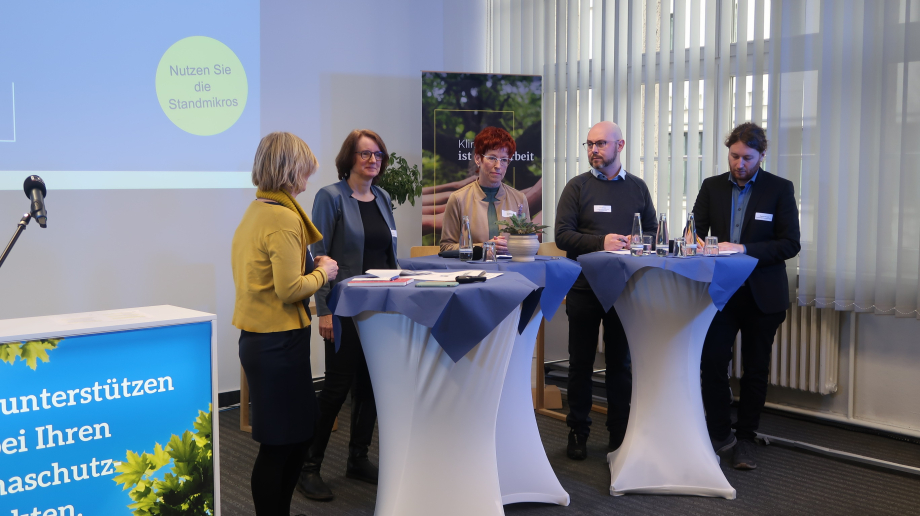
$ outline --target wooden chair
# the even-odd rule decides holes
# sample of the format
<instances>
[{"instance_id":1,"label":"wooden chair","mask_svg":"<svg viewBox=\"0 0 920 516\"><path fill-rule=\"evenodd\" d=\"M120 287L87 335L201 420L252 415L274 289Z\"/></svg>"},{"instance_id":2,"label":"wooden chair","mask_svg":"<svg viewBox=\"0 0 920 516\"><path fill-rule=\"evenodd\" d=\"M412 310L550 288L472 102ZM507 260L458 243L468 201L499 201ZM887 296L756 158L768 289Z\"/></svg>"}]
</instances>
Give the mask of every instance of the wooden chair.
<instances>
[{"instance_id":1,"label":"wooden chair","mask_svg":"<svg viewBox=\"0 0 920 516\"><path fill-rule=\"evenodd\" d=\"M537 255L554 256L566 256L566 252L561 250L556 246L555 242L541 242Z\"/></svg>"},{"instance_id":2,"label":"wooden chair","mask_svg":"<svg viewBox=\"0 0 920 516\"><path fill-rule=\"evenodd\" d=\"M546 321L544 317L539 330L535 346L536 360L536 365L537 369L534 402L534 408L537 413L564 421L567 417L563 413L545 408L545 376L544 372L545 354L545 335L544 331ZM537 255L554 256L565 256L566 253L558 248L554 242L545 242L540 244ZM591 411L607 414L607 408L593 403ZM564 297L562 304L567 303Z\"/></svg>"},{"instance_id":3,"label":"wooden chair","mask_svg":"<svg viewBox=\"0 0 920 516\"><path fill-rule=\"evenodd\" d=\"M436 255L440 252L440 246L412 246L410 249L410 258L423 257L425 256Z\"/></svg>"}]
</instances>

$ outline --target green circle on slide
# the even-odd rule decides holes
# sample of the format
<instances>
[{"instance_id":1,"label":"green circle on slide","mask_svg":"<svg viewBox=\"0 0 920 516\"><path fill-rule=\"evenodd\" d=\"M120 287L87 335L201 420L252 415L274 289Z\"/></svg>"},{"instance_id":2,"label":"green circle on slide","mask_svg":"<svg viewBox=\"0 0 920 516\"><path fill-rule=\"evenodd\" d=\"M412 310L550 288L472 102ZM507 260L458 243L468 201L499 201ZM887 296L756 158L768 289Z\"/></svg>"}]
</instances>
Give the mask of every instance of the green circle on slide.
<instances>
[{"instance_id":1,"label":"green circle on slide","mask_svg":"<svg viewBox=\"0 0 920 516\"><path fill-rule=\"evenodd\" d=\"M161 107L168 118L179 128L192 134L206 136L221 133L234 125L244 110L248 94L248 82L242 64L231 49L218 40L203 36L191 36L174 43L164 54L159 63L156 74L156 92Z\"/></svg>"}]
</instances>

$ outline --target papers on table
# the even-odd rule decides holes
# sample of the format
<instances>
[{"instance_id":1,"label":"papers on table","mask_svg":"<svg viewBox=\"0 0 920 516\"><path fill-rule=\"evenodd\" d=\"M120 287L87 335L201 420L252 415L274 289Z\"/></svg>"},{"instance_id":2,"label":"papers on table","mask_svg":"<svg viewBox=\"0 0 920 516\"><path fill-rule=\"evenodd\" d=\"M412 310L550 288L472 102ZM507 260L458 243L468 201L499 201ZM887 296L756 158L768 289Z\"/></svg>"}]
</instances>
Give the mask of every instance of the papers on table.
<instances>
[{"instance_id":1,"label":"papers on table","mask_svg":"<svg viewBox=\"0 0 920 516\"><path fill-rule=\"evenodd\" d=\"M626 249L621 249L623 250L613 251L609 251L605 250L602 252L606 252L612 254L624 255L628 255L630 254L630 250Z\"/></svg>"},{"instance_id":2,"label":"papers on table","mask_svg":"<svg viewBox=\"0 0 920 516\"><path fill-rule=\"evenodd\" d=\"M399 277L403 271L400 269L368 269L365 274L373 276L377 278L390 280L395 279Z\"/></svg>"},{"instance_id":3,"label":"papers on table","mask_svg":"<svg viewBox=\"0 0 920 516\"><path fill-rule=\"evenodd\" d=\"M737 254L737 251L720 250L719 253L720 256L726 256L734 254Z\"/></svg>"},{"instance_id":4,"label":"papers on table","mask_svg":"<svg viewBox=\"0 0 920 516\"><path fill-rule=\"evenodd\" d=\"M367 277L363 278L354 278L349 281L348 286L375 287L400 287L405 286L414 282L414 278L401 277L403 278L390 279L374 277Z\"/></svg>"},{"instance_id":5,"label":"papers on table","mask_svg":"<svg viewBox=\"0 0 920 516\"><path fill-rule=\"evenodd\" d=\"M456 276L465 275L475 275L485 271L477 270L451 270L447 271L406 271L410 273L402 278L413 278L418 280L431 281L455 281ZM486 272L485 276L488 280L503 275L499 272Z\"/></svg>"}]
</instances>

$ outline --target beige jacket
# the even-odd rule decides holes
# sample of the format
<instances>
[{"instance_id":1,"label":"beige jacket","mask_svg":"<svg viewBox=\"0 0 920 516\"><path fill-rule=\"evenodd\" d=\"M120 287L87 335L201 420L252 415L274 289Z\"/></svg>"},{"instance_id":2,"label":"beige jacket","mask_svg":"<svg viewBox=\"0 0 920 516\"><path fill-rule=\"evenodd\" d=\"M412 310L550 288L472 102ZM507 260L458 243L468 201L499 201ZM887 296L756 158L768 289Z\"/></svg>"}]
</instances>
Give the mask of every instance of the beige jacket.
<instances>
[{"instance_id":1,"label":"beige jacket","mask_svg":"<svg viewBox=\"0 0 920 516\"><path fill-rule=\"evenodd\" d=\"M488 215L488 205L485 201L486 196L477 180L450 194L446 206L442 226L440 245L441 251L453 250L457 249L461 231L461 220L464 215L469 215L473 243L478 244L489 240ZM520 206L523 205L525 216L530 219L529 206L525 194L506 184L502 183L496 197L495 207L498 220L508 220L512 214L516 214Z\"/></svg>"}]
</instances>

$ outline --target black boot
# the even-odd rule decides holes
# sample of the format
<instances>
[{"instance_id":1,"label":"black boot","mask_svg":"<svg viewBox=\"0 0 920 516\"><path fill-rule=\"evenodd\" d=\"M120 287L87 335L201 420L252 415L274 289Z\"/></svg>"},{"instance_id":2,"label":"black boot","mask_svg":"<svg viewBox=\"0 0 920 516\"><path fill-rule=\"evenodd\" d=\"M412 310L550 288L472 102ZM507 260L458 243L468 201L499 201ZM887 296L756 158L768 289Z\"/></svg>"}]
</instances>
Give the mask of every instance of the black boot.
<instances>
[{"instance_id":1,"label":"black boot","mask_svg":"<svg viewBox=\"0 0 920 516\"><path fill-rule=\"evenodd\" d=\"M577 434L574 429L570 429L568 438L567 457L573 460L585 460L587 456L586 445L588 435Z\"/></svg>"},{"instance_id":2,"label":"black boot","mask_svg":"<svg viewBox=\"0 0 920 516\"><path fill-rule=\"evenodd\" d=\"M374 485L378 485L378 467L372 464L367 457L349 457L347 461L346 477L352 479L363 481Z\"/></svg>"},{"instance_id":3,"label":"black boot","mask_svg":"<svg viewBox=\"0 0 920 516\"><path fill-rule=\"evenodd\" d=\"M310 499L320 501L331 501L334 497L332 492L325 484L320 475L320 465L312 463L308 461L303 467L298 480L297 487L300 492Z\"/></svg>"},{"instance_id":4,"label":"black boot","mask_svg":"<svg viewBox=\"0 0 920 516\"><path fill-rule=\"evenodd\" d=\"M376 485L378 484L378 467L371 463L368 457L368 447L349 443L349 456L347 460L346 477L352 479L361 481Z\"/></svg>"}]
</instances>

